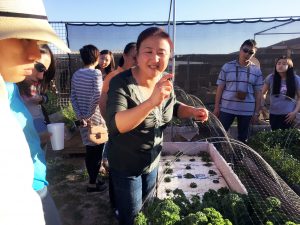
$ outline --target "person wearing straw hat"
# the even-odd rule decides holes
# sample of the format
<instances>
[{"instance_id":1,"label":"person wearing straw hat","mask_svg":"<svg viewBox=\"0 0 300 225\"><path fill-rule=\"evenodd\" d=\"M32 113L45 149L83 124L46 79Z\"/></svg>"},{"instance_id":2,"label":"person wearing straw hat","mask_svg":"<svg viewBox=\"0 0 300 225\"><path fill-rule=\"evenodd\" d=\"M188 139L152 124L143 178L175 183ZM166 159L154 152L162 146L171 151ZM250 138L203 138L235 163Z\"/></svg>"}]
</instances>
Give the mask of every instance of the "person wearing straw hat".
<instances>
[{"instance_id":1,"label":"person wearing straw hat","mask_svg":"<svg viewBox=\"0 0 300 225\"><path fill-rule=\"evenodd\" d=\"M30 156L30 149L20 125L15 118L10 110L9 106L8 93L4 81L12 83L16 83L25 79L25 77L31 75L34 64L41 56L39 46L39 44L50 42L66 52L71 52L65 44L55 33L48 22L44 7L42 0L31 0L27 1L15 0L6 1L0 0L0 106L0 121L1 125L0 130L0 148L2 151L0 162L0 175L3 183L0 187L0 224L37 224L35 225L45 224L44 213L43 215L41 200L32 187L34 171L33 162Z\"/></svg>"}]
</instances>

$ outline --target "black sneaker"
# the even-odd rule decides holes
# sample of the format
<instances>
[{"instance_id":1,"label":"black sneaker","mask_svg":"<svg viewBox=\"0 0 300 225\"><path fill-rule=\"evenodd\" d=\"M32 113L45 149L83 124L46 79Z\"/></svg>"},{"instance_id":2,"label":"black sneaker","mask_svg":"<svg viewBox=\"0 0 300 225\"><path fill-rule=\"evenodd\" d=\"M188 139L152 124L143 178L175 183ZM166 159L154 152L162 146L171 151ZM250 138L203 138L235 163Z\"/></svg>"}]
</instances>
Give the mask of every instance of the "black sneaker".
<instances>
[{"instance_id":1,"label":"black sneaker","mask_svg":"<svg viewBox=\"0 0 300 225\"><path fill-rule=\"evenodd\" d=\"M105 185L96 185L96 187L91 187L87 186L87 192L90 192L88 193L93 192L102 192L106 190L107 190L107 186Z\"/></svg>"}]
</instances>

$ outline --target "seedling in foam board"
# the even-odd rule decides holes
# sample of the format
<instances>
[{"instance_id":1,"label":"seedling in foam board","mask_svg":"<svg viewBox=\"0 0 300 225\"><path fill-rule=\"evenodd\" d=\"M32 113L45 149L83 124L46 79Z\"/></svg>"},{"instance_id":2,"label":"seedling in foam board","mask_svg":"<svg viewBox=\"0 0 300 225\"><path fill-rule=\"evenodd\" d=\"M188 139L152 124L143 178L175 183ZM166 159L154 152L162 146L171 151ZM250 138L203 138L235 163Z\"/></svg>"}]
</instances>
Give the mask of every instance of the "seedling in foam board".
<instances>
[{"instance_id":1,"label":"seedling in foam board","mask_svg":"<svg viewBox=\"0 0 300 225\"><path fill-rule=\"evenodd\" d=\"M217 180L213 180L213 183L219 183L219 180L215 179Z\"/></svg>"},{"instance_id":2,"label":"seedling in foam board","mask_svg":"<svg viewBox=\"0 0 300 225\"><path fill-rule=\"evenodd\" d=\"M213 170L209 170L208 173L210 176L213 176L218 174Z\"/></svg>"},{"instance_id":3,"label":"seedling in foam board","mask_svg":"<svg viewBox=\"0 0 300 225\"><path fill-rule=\"evenodd\" d=\"M173 173L173 169L171 168L166 168L164 171L165 174L172 174Z\"/></svg>"},{"instance_id":4,"label":"seedling in foam board","mask_svg":"<svg viewBox=\"0 0 300 225\"><path fill-rule=\"evenodd\" d=\"M212 165L212 163L208 162L202 165L205 165L203 166L211 167Z\"/></svg>"},{"instance_id":5,"label":"seedling in foam board","mask_svg":"<svg viewBox=\"0 0 300 225\"><path fill-rule=\"evenodd\" d=\"M168 160L165 164L165 166L170 166L171 164L170 160L169 162Z\"/></svg>"},{"instance_id":6,"label":"seedling in foam board","mask_svg":"<svg viewBox=\"0 0 300 225\"><path fill-rule=\"evenodd\" d=\"M191 165L187 164L189 165L186 165L185 169L190 170L191 169Z\"/></svg>"},{"instance_id":7,"label":"seedling in foam board","mask_svg":"<svg viewBox=\"0 0 300 225\"><path fill-rule=\"evenodd\" d=\"M195 178L195 176L194 175L190 173L186 173L184 176L184 178L189 179Z\"/></svg>"},{"instance_id":8,"label":"seedling in foam board","mask_svg":"<svg viewBox=\"0 0 300 225\"><path fill-rule=\"evenodd\" d=\"M171 182L171 178L169 177L165 177L164 180L164 182L169 183L167 182Z\"/></svg>"},{"instance_id":9,"label":"seedling in foam board","mask_svg":"<svg viewBox=\"0 0 300 225\"><path fill-rule=\"evenodd\" d=\"M164 191L168 194L172 192L172 190L171 189L167 189Z\"/></svg>"},{"instance_id":10,"label":"seedling in foam board","mask_svg":"<svg viewBox=\"0 0 300 225\"><path fill-rule=\"evenodd\" d=\"M191 188L196 188L197 186L198 185L194 182L193 181L190 185Z\"/></svg>"},{"instance_id":11,"label":"seedling in foam board","mask_svg":"<svg viewBox=\"0 0 300 225\"><path fill-rule=\"evenodd\" d=\"M190 159L189 161L193 162L196 161L195 158Z\"/></svg>"}]
</instances>

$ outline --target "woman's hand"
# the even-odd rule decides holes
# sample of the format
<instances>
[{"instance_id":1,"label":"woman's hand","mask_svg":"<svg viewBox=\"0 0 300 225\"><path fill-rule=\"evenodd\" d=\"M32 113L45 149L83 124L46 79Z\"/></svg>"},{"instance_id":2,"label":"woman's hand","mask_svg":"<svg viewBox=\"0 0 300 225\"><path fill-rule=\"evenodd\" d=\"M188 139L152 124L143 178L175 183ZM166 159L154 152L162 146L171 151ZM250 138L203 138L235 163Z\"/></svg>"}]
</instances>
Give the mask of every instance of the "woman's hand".
<instances>
[{"instance_id":1,"label":"woman's hand","mask_svg":"<svg viewBox=\"0 0 300 225\"><path fill-rule=\"evenodd\" d=\"M208 110L204 108L194 108L192 112L193 115L193 119L197 121L204 122L208 120Z\"/></svg>"},{"instance_id":2,"label":"woman's hand","mask_svg":"<svg viewBox=\"0 0 300 225\"><path fill-rule=\"evenodd\" d=\"M171 79L175 76L172 74L168 74L164 76L156 83L156 84L152 93L149 99L148 100L154 108L155 107L161 105L162 102L169 97L173 89L173 85L171 81Z\"/></svg>"},{"instance_id":3,"label":"woman's hand","mask_svg":"<svg viewBox=\"0 0 300 225\"><path fill-rule=\"evenodd\" d=\"M292 123L296 117L297 112L293 112L295 111L288 113L285 119L285 122L288 123Z\"/></svg>"}]
</instances>

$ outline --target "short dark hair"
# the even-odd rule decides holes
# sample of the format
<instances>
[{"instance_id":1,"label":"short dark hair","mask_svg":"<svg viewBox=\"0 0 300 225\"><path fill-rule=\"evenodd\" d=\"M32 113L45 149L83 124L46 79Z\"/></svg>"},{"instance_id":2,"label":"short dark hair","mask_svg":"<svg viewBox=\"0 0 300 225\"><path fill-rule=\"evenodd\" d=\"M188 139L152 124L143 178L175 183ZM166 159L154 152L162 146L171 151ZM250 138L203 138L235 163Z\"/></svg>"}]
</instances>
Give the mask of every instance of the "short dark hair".
<instances>
[{"instance_id":1,"label":"short dark hair","mask_svg":"<svg viewBox=\"0 0 300 225\"><path fill-rule=\"evenodd\" d=\"M249 39L245 40L241 46L242 47L246 45L246 46L250 46L256 48L257 50L257 44L255 40L253 39Z\"/></svg>"},{"instance_id":2,"label":"short dark hair","mask_svg":"<svg viewBox=\"0 0 300 225\"><path fill-rule=\"evenodd\" d=\"M167 40L169 43L171 48L171 52L173 50L173 46L174 46L172 41L168 33L165 32L162 28L156 27L150 27L141 32L138 37L136 47L138 52L142 42L146 39L152 36L157 36Z\"/></svg>"},{"instance_id":3,"label":"short dark hair","mask_svg":"<svg viewBox=\"0 0 300 225\"><path fill-rule=\"evenodd\" d=\"M136 42L131 42L127 44L124 49L123 54L127 55L130 51L131 49L136 48ZM118 66L122 67L124 64L124 59L122 55L120 59L119 58Z\"/></svg>"},{"instance_id":4,"label":"short dark hair","mask_svg":"<svg viewBox=\"0 0 300 225\"><path fill-rule=\"evenodd\" d=\"M85 65L89 65L93 64L97 61L98 61L100 53L99 52L98 48L93 45L89 44L91 45L86 45L81 48L80 51L80 55L82 60L84 64Z\"/></svg>"}]
</instances>

